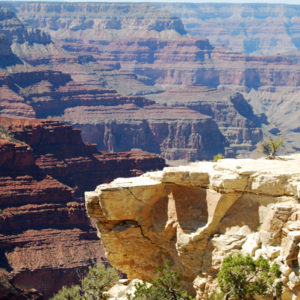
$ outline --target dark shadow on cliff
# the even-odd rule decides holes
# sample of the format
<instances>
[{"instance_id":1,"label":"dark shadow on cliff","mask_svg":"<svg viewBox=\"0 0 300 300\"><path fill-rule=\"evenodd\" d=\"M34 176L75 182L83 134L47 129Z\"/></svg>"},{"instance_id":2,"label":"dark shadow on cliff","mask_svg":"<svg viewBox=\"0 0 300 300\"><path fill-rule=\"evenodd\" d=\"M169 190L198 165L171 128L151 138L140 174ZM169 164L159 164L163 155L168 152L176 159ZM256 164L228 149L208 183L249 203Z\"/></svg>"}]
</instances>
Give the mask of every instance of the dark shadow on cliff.
<instances>
[{"instance_id":1,"label":"dark shadow on cliff","mask_svg":"<svg viewBox=\"0 0 300 300\"><path fill-rule=\"evenodd\" d=\"M252 106L246 101L242 94L238 93L235 93L234 95L230 97L230 100L234 107L240 115L254 122L256 124L254 125L268 124L267 118L265 114L264 113L257 115L254 114Z\"/></svg>"},{"instance_id":2,"label":"dark shadow on cliff","mask_svg":"<svg viewBox=\"0 0 300 300\"><path fill-rule=\"evenodd\" d=\"M2 247L0 243L0 269L2 268L6 270L7 272L11 272L13 270L10 265L6 257L5 252L9 251L9 249L5 249L5 251Z\"/></svg>"},{"instance_id":3,"label":"dark shadow on cliff","mask_svg":"<svg viewBox=\"0 0 300 300\"><path fill-rule=\"evenodd\" d=\"M0 56L0 68L4 68L15 65L19 64L23 65L24 64L23 61L18 58L15 54L12 54L8 56Z\"/></svg>"},{"instance_id":4,"label":"dark shadow on cliff","mask_svg":"<svg viewBox=\"0 0 300 300\"><path fill-rule=\"evenodd\" d=\"M208 220L208 212L206 196L206 189L195 187L187 187L174 185L170 194L170 198L174 200L177 218L179 224L184 233L189 234L206 225Z\"/></svg>"}]
</instances>

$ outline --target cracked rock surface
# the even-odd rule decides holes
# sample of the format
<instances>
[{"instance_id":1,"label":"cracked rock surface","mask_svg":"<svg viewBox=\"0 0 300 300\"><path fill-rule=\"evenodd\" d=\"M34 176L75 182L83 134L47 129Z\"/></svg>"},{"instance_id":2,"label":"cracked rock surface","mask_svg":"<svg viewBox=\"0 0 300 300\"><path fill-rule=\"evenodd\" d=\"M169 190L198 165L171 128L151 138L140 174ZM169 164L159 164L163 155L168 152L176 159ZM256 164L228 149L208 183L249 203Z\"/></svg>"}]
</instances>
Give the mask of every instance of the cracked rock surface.
<instances>
[{"instance_id":1,"label":"cracked rock surface","mask_svg":"<svg viewBox=\"0 0 300 300\"><path fill-rule=\"evenodd\" d=\"M85 196L88 215L96 221L99 235L105 247L108 260L119 269L127 274L130 279L137 278L144 280L154 275L157 267L162 265L167 260L171 260L181 272L186 288L196 291L198 299L207 299L209 294L216 286L216 276L223 258L233 252L240 252L257 257L262 255L277 263L282 270L284 286L283 299L300 299L299 259L300 233L300 208L299 197L300 175L300 154L272 159L224 159L217 162L199 162L184 166L166 168L162 171L150 172L135 178L119 178L108 184L99 185L94 192L86 192Z\"/></svg>"}]
</instances>

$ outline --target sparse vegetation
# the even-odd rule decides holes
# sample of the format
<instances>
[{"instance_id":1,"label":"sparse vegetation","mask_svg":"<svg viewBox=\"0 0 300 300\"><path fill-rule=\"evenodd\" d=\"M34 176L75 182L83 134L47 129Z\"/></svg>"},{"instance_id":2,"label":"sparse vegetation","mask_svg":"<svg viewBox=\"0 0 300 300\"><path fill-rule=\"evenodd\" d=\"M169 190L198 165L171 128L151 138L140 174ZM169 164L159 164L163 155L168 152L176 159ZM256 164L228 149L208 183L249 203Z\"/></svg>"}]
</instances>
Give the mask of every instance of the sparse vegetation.
<instances>
[{"instance_id":1,"label":"sparse vegetation","mask_svg":"<svg viewBox=\"0 0 300 300\"><path fill-rule=\"evenodd\" d=\"M10 142L23 145L25 145L27 144L22 141L15 139L13 135L1 125L0 126L0 139L5 139L9 141Z\"/></svg>"},{"instance_id":2,"label":"sparse vegetation","mask_svg":"<svg viewBox=\"0 0 300 300\"><path fill-rule=\"evenodd\" d=\"M139 283L136 284L136 290L134 296L126 295L129 300L176 300L193 300L194 298L189 295L187 291L181 288L180 281L180 275L178 271L171 270L171 266L170 262L168 262L158 269L157 275L155 279L152 279L147 282Z\"/></svg>"},{"instance_id":3,"label":"sparse vegetation","mask_svg":"<svg viewBox=\"0 0 300 300\"><path fill-rule=\"evenodd\" d=\"M224 299L232 299L236 300L249 299L254 299L255 294L264 296L273 294L274 299L278 299L282 289L282 284L280 280L281 273L277 264L270 265L269 261L261 256L255 260L248 255L244 256L240 254L234 255L230 254L223 260L220 272L218 274L218 283L221 291L219 293L215 292L211 294L210 298L211 300Z\"/></svg>"},{"instance_id":4,"label":"sparse vegetation","mask_svg":"<svg viewBox=\"0 0 300 300\"><path fill-rule=\"evenodd\" d=\"M284 147L284 143L282 137L279 137L276 139L272 137L271 136L268 140L264 140L259 143L256 151L262 153L264 153L267 157L269 159L275 159L275 156L280 149Z\"/></svg>"},{"instance_id":5,"label":"sparse vegetation","mask_svg":"<svg viewBox=\"0 0 300 300\"><path fill-rule=\"evenodd\" d=\"M92 300L107 299L105 292L116 283L119 279L119 275L115 268L105 268L105 265L101 264L94 267L89 267L89 270L86 276L81 279L80 285L74 285L70 287L64 287L50 300Z\"/></svg>"},{"instance_id":6,"label":"sparse vegetation","mask_svg":"<svg viewBox=\"0 0 300 300\"><path fill-rule=\"evenodd\" d=\"M214 155L213 160L213 162L217 162L219 160L224 158L223 154L219 153L219 154Z\"/></svg>"}]
</instances>

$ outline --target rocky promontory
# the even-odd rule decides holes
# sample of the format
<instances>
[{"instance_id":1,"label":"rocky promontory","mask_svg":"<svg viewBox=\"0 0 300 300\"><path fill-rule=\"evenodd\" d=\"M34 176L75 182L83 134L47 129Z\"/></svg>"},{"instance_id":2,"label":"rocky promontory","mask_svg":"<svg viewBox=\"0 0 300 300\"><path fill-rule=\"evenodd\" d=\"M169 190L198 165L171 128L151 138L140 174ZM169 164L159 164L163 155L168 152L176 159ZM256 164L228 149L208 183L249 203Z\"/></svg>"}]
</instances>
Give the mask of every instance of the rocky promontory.
<instances>
[{"instance_id":1,"label":"rocky promontory","mask_svg":"<svg viewBox=\"0 0 300 300\"><path fill-rule=\"evenodd\" d=\"M290 156L280 157L274 160L262 159L223 159L216 162L199 162L184 166L166 168L162 171L150 172L135 178L119 178L108 184L99 185L94 192L86 192L85 196L88 215L96 222L99 234L104 245L107 257L112 264L127 274L131 278L147 279L155 274L156 268L169 259L180 271L187 288L197 293L197 299L208 299L208 295L216 288L216 276L223 258L230 253L247 253L255 257L262 255L279 265L284 285L282 299L300 299L300 280L299 274L300 258L299 254L300 240L300 154Z\"/></svg>"},{"instance_id":2,"label":"rocky promontory","mask_svg":"<svg viewBox=\"0 0 300 300\"><path fill-rule=\"evenodd\" d=\"M80 136L80 131L60 122L49 120L0 117L0 275L3 271L16 287L22 289L34 288L43 293L45 300L63 286L76 283L84 271L89 266L96 263L106 262L103 247L99 242L94 228L87 217L84 209L83 194L84 190L95 188L96 184L100 182L109 182L119 176L126 177L139 175L146 171L160 169L165 165L164 160L159 156L140 151L117 153L98 152L96 146L84 144Z\"/></svg>"}]
</instances>

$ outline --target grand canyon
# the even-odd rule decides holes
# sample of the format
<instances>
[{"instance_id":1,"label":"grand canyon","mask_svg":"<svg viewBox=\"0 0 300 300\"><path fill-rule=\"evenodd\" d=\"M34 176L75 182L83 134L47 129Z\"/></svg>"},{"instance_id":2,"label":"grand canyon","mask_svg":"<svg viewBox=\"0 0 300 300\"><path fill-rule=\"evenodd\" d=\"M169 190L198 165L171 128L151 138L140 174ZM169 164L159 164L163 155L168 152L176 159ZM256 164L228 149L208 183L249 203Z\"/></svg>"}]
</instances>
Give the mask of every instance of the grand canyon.
<instances>
[{"instance_id":1,"label":"grand canyon","mask_svg":"<svg viewBox=\"0 0 300 300\"><path fill-rule=\"evenodd\" d=\"M300 150L299 110L300 106L300 5L250 4L177 3L29 2L0 2L0 228L0 270L10 281L19 297L29 298L31 293L48 300L61 286L76 283L91 264L102 263L114 265L130 278L148 279L165 259L171 259L180 270L189 289L194 285L198 299L206 299L216 284L215 277L222 258L233 249L247 251L245 244L256 243L250 254L261 253L280 262L285 278L285 299L300 299L299 264L299 173L292 165L300 166L297 156L284 156L282 163L263 160L241 160L241 164L230 159L256 157L255 148L263 138L283 136L285 146L281 154L288 155ZM162 169L166 166L212 159L218 153L228 159L216 164ZM119 199L120 208L105 202L106 190L114 194L107 199ZM150 210L140 206L126 191L131 190ZM147 266L148 273L142 268L132 268L132 260ZM111 234L112 226L119 226L119 235ZM123 239L129 248L123 248L115 242ZM96 191L86 193L87 216L84 203L84 192L93 191L98 184ZM3 299L13 297L7 289ZM248 221L244 219L248 212L254 218ZM140 179L115 179L135 176ZM101 235L101 242L97 236L96 229ZM128 233L133 240L125 240ZM208 264L203 257L211 258ZM200 260L194 263L197 254Z\"/></svg>"}]
</instances>

